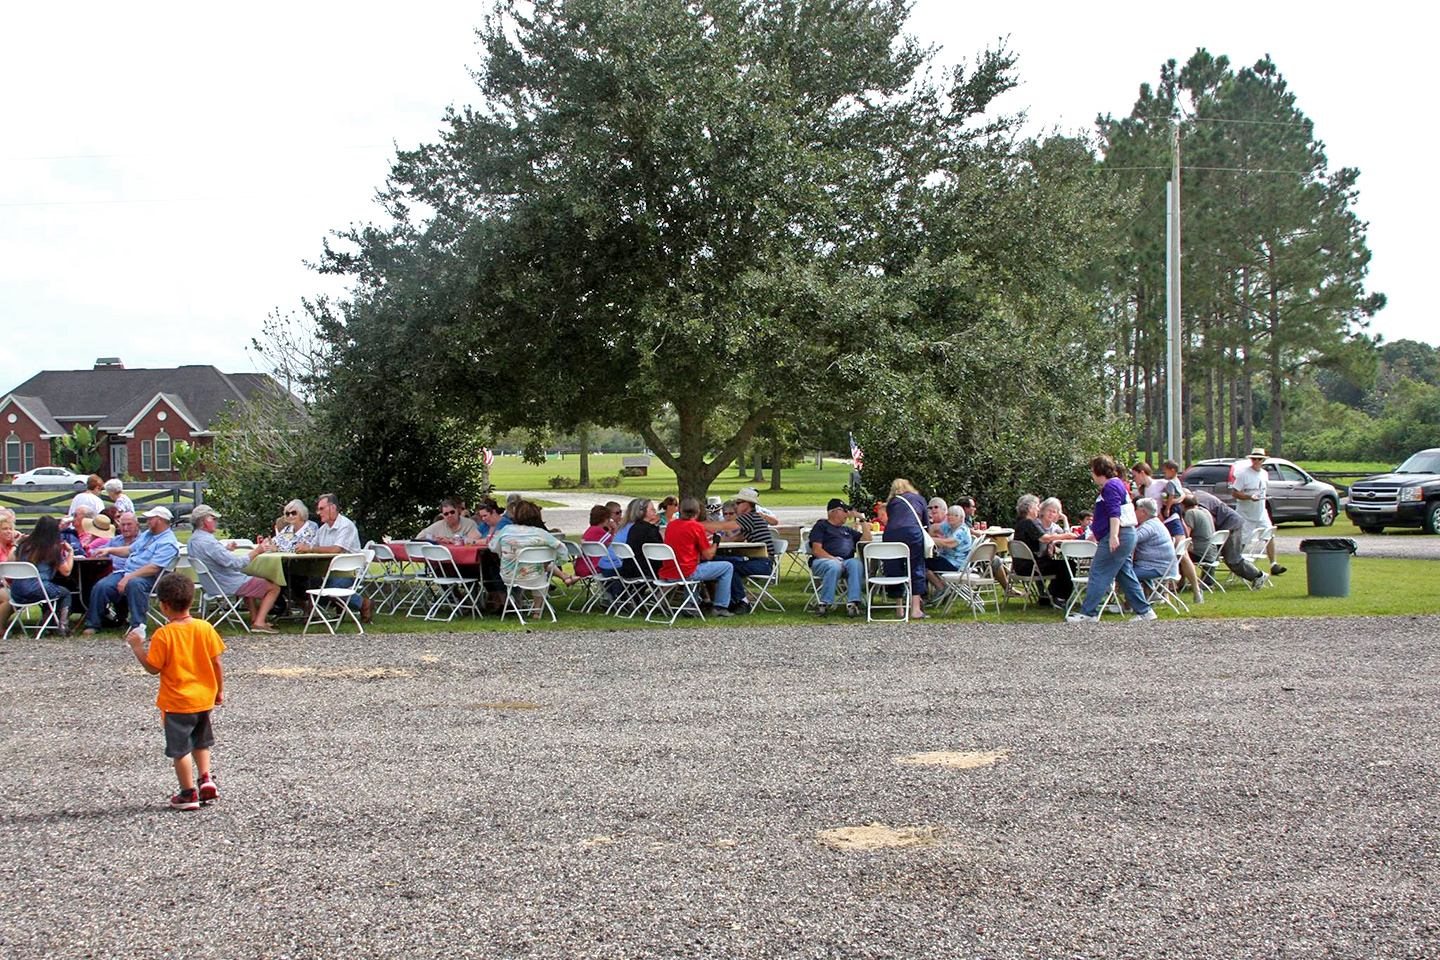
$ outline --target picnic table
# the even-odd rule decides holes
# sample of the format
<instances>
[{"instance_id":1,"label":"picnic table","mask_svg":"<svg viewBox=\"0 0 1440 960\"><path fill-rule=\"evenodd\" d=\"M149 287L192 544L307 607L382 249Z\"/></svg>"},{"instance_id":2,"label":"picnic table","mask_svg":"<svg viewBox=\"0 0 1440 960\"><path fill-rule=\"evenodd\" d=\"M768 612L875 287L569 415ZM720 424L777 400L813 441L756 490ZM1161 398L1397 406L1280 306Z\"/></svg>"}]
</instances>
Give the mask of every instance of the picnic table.
<instances>
[{"instance_id":1,"label":"picnic table","mask_svg":"<svg viewBox=\"0 0 1440 960\"><path fill-rule=\"evenodd\" d=\"M769 553L767 545L762 543L739 541L721 541L716 547L717 553L725 553L736 554L747 557L763 559L768 557Z\"/></svg>"},{"instance_id":2,"label":"picnic table","mask_svg":"<svg viewBox=\"0 0 1440 960\"><path fill-rule=\"evenodd\" d=\"M976 535L991 540L995 544L997 554L1007 554L1009 540L1015 533L1014 528L1002 527L989 527L983 530L971 531Z\"/></svg>"},{"instance_id":3,"label":"picnic table","mask_svg":"<svg viewBox=\"0 0 1440 960\"><path fill-rule=\"evenodd\" d=\"M476 545L459 545L437 544L447 550L457 565L462 566L478 566L483 562L482 555L489 553L488 548ZM396 542L387 543L398 562L421 562L419 557L411 558L403 544Z\"/></svg>"}]
</instances>

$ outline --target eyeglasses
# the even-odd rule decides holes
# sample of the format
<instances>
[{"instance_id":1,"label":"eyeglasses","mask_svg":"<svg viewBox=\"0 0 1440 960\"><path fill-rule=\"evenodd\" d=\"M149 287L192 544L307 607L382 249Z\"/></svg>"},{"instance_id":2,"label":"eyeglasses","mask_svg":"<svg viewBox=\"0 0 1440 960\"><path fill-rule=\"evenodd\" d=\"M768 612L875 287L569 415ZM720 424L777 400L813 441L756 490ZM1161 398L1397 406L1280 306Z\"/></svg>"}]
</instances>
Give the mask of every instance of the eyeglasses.
<instances>
[{"instance_id":1,"label":"eyeglasses","mask_svg":"<svg viewBox=\"0 0 1440 960\"><path fill-rule=\"evenodd\" d=\"M442 516L452 516L456 514L456 510L442 510L441 512Z\"/></svg>"},{"instance_id":2,"label":"eyeglasses","mask_svg":"<svg viewBox=\"0 0 1440 960\"><path fill-rule=\"evenodd\" d=\"M294 510L286 510L283 515L290 516L299 516L298 511Z\"/></svg>"}]
</instances>

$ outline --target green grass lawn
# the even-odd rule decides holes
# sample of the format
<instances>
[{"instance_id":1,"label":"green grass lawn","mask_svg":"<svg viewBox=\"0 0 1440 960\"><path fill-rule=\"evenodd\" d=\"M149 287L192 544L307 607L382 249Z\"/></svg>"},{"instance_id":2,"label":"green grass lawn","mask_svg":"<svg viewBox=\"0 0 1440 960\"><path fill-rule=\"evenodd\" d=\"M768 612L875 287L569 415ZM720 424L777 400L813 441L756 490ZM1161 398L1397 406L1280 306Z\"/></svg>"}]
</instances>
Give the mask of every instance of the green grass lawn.
<instances>
[{"instance_id":1,"label":"green grass lawn","mask_svg":"<svg viewBox=\"0 0 1440 960\"><path fill-rule=\"evenodd\" d=\"M1337 617L1355 616L1440 614L1440 562L1356 557L1352 562L1351 598L1308 598L1304 556L1284 556L1289 573L1274 579L1274 587L1252 592L1242 584L1230 585L1227 593L1211 595L1204 604L1192 607L1191 617L1201 619L1266 618L1296 616ZM566 596L558 594L553 597L559 616L558 623L517 623L512 616L502 622L495 614L478 621L463 616L452 623L431 622L394 615L377 616L367 628L368 633L434 633L529 630L616 629L637 630L665 628L665 624L647 624L642 619L624 620L597 613L565 612ZM731 619L681 620L683 626L721 629L743 626L819 623L814 613L803 612L809 590L801 574L787 562L776 595L786 607L785 613L764 611ZM1032 607L1026 610L1015 603L996 612L990 610L979 617L980 622L1015 623L1056 621L1061 617L1059 611ZM970 613L957 605L947 618L936 613L932 623L973 622ZM840 629L853 622L845 618L842 607L825 621ZM287 623L281 625L282 633L298 633L301 626ZM1163 607L1158 610L1163 621L1180 616ZM1222 584L1229 577L1222 567L1220 572ZM234 636L233 626L224 633Z\"/></svg>"},{"instance_id":2,"label":"green grass lawn","mask_svg":"<svg viewBox=\"0 0 1440 960\"><path fill-rule=\"evenodd\" d=\"M844 463L827 462L821 470L811 459L781 473L782 490L770 490L768 470L762 483L754 484L751 470L743 478L734 467L727 468L709 489L712 495L728 497L743 486L756 485L765 504L771 506L805 506L826 503L831 497L842 496L848 483L849 469ZM568 454L564 460L553 459L542 465L528 464L513 456L498 458L490 471L491 484L498 490L548 491L550 477L563 476L579 479L579 458ZM586 488L586 492L614 495L618 499L640 497L659 499L679 491L673 471L652 456L647 477L624 477L621 486L611 489ZM596 454L589 458L592 483L601 477L618 475L624 455Z\"/></svg>"},{"instance_id":3,"label":"green grass lawn","mask_svg":"<svg viewBox=\"0 0 1440 960\"><path fill-rule=\"evenodd\" d=\"M1310 472L1335 473L1343 473L1357 478L1370 475L1390 472L1398 464L1387 462L1320 461L1296 461L1297 465Z\"/></svg>"}]
</instances>

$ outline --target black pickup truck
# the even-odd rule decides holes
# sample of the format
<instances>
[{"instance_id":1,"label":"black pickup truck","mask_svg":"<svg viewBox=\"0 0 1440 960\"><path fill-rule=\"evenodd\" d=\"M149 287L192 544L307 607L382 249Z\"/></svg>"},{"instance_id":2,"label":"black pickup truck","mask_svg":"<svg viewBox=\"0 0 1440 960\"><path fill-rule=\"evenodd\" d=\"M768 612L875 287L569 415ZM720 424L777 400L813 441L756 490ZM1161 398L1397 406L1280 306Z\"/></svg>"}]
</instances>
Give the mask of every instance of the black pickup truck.
<instances>
[{"instance_id":1,"label":"black pickup truck","mask_svg":"<svg viewBox=\"0 0 1440 960\"><path fill-rule=\"evenodd\" d=\"M1346 514L1364 533L1378 532L1386 527L1420 527L1432 534L1440 534L1440 448L1432 448L1415 453L1392 473L1368 477L1353 484L1350 488Z\"/></svg>"}]
</instances>

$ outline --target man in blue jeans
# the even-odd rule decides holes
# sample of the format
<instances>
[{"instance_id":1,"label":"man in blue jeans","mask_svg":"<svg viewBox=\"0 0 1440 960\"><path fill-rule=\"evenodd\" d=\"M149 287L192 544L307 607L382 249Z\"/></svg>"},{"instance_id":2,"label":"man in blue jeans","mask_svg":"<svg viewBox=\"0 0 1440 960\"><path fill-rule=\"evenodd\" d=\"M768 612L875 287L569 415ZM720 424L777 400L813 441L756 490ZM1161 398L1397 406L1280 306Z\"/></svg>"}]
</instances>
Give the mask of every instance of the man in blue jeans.
<instances>
[{"instance_id":1,"label":"man in blue jeans","mask_svg":"<svg viewBox=\"0 0 1440 960\"><path fill-rule=\"evenodd\" d=\"M94 556L110 556L126 558L122 569L112 573L95 584L91 591L82 636L94 636L101 626L103 613L107 605L128 605L128 623L131 630L143 623L147 615L150 593L157 577L174 564L179 552L179 543L171 527L172 514L168 508L157 506L143 514L147 528L128 546L108 546L94 550Z\"/></svg>"},{"instance_id":2,"label":"man in blue jeans","mask_svg":"<svg viewBox=\"0 0 1440 960\"><path fill-rule=\"evenodd\" d=\"M871 540L870 529L859 531L844 525L847 519L863 520L860 514L843 501L835 497L827 504L827 518L812 526L809 537L812 556L810 564L812 574L821 580L819 616L827 616L835 601L839 578L844 573L847 583L847 616L856 617L861 615L860 607L866 579L863 559L857 555L857 545Z\"/></svg>"}]
</instances>

